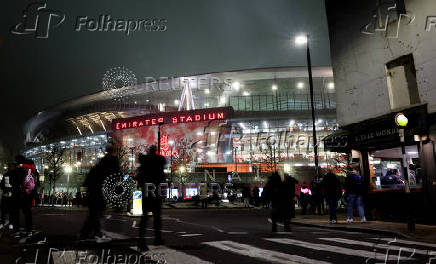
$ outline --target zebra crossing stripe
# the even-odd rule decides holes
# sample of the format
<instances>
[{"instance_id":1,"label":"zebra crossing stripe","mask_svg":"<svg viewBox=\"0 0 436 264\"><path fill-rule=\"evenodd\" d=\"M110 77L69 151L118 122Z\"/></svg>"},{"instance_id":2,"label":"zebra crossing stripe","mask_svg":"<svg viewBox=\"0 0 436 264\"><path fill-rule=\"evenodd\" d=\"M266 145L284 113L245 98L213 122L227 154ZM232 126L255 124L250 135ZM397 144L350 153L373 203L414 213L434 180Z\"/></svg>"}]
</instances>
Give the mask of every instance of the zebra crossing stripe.
<instances>
[{"instance_id":1,"label":"zebra crossing stripe","mask_svg":"<svg viewBox=\"0 0 436 264\"><path fill-rule=\"evenodd\" d=\"M296 255L292 255L270 250L263 249L249 245L235 242L231 241L216 241L212 242L203 242L203 244L236 254L250 257L263 260L272 263L295 264L329 264L330 262L321 261L313 259L311 259Z\"/></svg>"},{"instance_id":2,"label":"zebra crossing stripe","mask_svg":"<svg viewBox=\"0 0 436 264\"><path fill-rule=\"evenodd\" d=\"M429 247L436 248L436 244L422 242L412 241L400 239L395 239L395 241L396 242L392 242L394 239L386 238L371 238L375 240L380 240L388 242L397 243L412 245L416 245Z\"/></svg>"},{"instance_id":3,"label":"zebra crossing stripe","mask_svg":"<svg viewBox=\"0 0 436 264\"><path fill-rule=\"evenodd\" d=\"M179 236L183 237L187 237L200 236L204 234L202 234L184 234Z\"/></svg>"},{"instance_id":4,"label":"zebra crossing stripe","mask_svg":"<svg viewBox=\"0 0 436 264\"><path fill-rule=\"evenodd\" d=\"M248 234L248 232L227 232L227 234L234 235L241 235Z\"/></svg>"},{"instance_id":5,"label":"zebra crossing stripe","mask_svg":"<svg viewBox=\"0 0 436 264\"><path fill-rule=\"evenodd\" d=\"M352 256L363 257L368 259L385 260L387 255L375 252L357 249L353 249L323 244L319 244L310 242L305 242L293 239L283 238L265 238L265 240L278 243L306 248L319 251L324 251L331 252L336 254L340 254ZM387 260L398 260L398 256L389 256ZM401 257L402 261L403 260L408 258Z\"/></svg>"},{"instance_id":6,"label":"zebra crossing stripe","mask_svg":"<svg viewBox=\"0 0 436 264\"><path fill-rule=\"evenodd\" d=\"M423 255L427 255L429 251L425 250L414 249L403 247L397 246L390 244L379 244L362 241L358 241L354 240L339 238L318 238L322 240L334 242L347 244L352 245L359 245L373 248L386 249L384 250L400 251L414 253ZM395 240L390 240L393 241Z\"/></svg>"}]
</instances>

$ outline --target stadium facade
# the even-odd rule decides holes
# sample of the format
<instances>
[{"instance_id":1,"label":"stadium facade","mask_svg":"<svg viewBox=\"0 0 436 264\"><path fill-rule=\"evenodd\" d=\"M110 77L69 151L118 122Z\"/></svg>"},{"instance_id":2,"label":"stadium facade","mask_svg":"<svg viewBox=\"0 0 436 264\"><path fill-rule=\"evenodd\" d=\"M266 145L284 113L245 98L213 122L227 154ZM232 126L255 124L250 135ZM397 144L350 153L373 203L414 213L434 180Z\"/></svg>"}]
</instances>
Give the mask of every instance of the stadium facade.
<instances>
[{"instance_id":1,"label":"stadium facade","mask_svg":"<svg viewBox=\"0 0 436 264\"><path fill-rule=\"evenodd\" d=\"M302 182L311 182L313 175L314 161L310 99L306 67L282 68L284 67L204 74L161 80L151 80L145 83L130 85L128 71L113 72L109 81L115 84L112 88L65 102L39 113L26 123L26 147L24 154L35 161L47 189L47 176L50 172L47 162L47 154L54 147L64 150L64 163L72 168L72 177L65 175L59 181L57 191L70 190L74 192L78 190L85 174L104 154L105 148L109 143L119 147L124 172L134 173L137 166L137 154L146 152L148 145L157 145L160 136L160 151L168 160L167 179L175 184L186 183L196 183L213 179L218 182L238 182L262 185L273 170L280 166L297 177ZM313 71L315 107L320 166L324 168L346 164L341 154L324 150L323 139L337 129L335 92L331 67L315 67ZM185 195L189 196L188 188Z\"/></svg>"}]
</instances>

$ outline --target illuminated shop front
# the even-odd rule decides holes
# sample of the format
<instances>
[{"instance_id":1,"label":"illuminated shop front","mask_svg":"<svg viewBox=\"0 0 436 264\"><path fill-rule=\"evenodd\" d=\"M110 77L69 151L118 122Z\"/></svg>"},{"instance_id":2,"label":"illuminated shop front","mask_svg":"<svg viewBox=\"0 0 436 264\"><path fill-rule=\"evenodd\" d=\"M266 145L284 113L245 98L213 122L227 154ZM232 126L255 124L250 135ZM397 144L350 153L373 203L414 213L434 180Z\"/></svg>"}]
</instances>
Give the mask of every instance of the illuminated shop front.
<instances>
[{"instance_id":1,"label":"illuminated shop front","mask_svg":"<svg viewBox=\"0 0 436 264\"><path fill-rule=\"evenodd\" d=\"M402 110L401 113L393 113L344 127L324 139L327 150L341 152L350 153L351 161L358 164L359 173L363 176L366 187L366 207L370 217L379 217L378 213L383 214L382 219L394 216L398 218L405 218L404 206L407 200L412 199L416 212L425 207L425 197L430 193L434 185L433 180L426 172L426 160L434 161L434 155L423 152L423 146L429 142L426 104ZM401 141L401 127L395 121L398 114L406 115L408 122L404 123L404 141ZM411 195L405 191L410 190ZM404 153L401 149L404 145Z\"/></svg>"}]
</instances>

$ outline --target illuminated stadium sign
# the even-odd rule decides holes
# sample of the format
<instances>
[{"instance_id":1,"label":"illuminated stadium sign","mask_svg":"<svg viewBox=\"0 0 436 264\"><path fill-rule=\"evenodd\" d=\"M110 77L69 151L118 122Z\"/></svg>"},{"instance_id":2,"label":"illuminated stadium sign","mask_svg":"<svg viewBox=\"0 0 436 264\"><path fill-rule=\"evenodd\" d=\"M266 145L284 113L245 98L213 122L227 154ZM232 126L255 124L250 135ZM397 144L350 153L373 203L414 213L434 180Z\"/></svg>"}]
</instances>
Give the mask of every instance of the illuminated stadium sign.
<instances>
[{"instance_id":1,"label":"illuminated stadium sign","mask_svg":"<svg viewBox=\"0 0 436 264\"><path fill-rule=\"evenodd\" d=\"M188 123L206 121L219 120L223 120L227 119L231 117L233 113L233 109L230 107L224 107L222 108L215 108L178 112L165 112L130 118L122 119L116 119L112 122L114 130L120 130L124 129L137 128L147 126L152 126L160 124L171 124Z\"/></svg>"}]
</instances>

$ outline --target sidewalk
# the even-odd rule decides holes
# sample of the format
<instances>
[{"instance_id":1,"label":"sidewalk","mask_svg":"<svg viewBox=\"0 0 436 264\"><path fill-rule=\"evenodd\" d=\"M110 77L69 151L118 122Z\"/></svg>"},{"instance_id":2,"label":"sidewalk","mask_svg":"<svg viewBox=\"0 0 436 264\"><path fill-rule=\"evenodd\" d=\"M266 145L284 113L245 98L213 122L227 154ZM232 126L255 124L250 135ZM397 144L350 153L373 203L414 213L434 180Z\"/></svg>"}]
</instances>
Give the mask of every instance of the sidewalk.
<instances>
[{"instance_id":1,"label":"sidewalk","mask_svg":"<svg viewBox=\"0 0 436 264\"><path fill-rule=\"evenodd\" d=\"M360 218L358 217L354 218L354 222L350 224L345 222L347 217L345 213L338 213L338 223L334 224L329 223L329 216L325 215L321 216L317 215L298 215L298 210L296 217L292 219L292 223L298 225L333 229L340 230L381 234L387 235L399 238L403 238L432 243L436 243L436 226L432 225L428 225L416 224L415 228L415 232L408 232L407 227L407 223L390 222L380 221L368 221L365 223L360 223Z\"/></svg>"}]
</instances>

